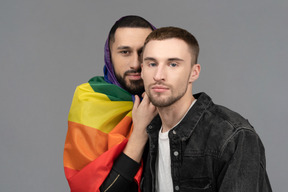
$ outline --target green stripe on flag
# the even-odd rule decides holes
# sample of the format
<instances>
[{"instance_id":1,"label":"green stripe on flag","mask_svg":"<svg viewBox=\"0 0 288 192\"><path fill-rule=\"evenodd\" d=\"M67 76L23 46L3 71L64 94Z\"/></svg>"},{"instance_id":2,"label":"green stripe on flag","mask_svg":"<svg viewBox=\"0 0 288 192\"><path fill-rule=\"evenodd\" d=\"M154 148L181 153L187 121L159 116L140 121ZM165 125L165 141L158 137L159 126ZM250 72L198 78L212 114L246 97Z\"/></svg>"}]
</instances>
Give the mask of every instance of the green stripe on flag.
<instances>
[{"instance_id":1,"label":"green stripe on flag","mask_svg":"<svg viewBox=\"0 0 288 192\"><path fill-rule=\"evenodd\" d=\"M92 78L88 81L88 82L94 91L97 92L102 93L108 96L108 98L112 101L132 101L132 99L131 94L126 91L123 89L113 84L107 83L102 76L96 76Z\"/></svg>"}]
</instances>

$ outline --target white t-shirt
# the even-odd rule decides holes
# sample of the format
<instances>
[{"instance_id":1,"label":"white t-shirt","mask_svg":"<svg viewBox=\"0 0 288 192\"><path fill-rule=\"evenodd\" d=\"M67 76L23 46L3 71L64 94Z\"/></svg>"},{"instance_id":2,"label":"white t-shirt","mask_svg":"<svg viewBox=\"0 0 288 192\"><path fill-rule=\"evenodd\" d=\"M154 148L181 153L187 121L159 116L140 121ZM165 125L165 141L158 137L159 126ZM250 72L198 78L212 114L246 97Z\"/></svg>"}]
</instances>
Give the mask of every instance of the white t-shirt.
<instances>
[{"instance_id":1,"label":"white t-shirt","mask_svg":"<svg viewBox=\"0 0 288 192\"><path fill-rule=\"evenodd\" d=\"M171 174L171 166L170 147L168 134L169 132L168 131L163 133L162 132L162 127L159 132L158 147L158 154L156 164L156 191L159 192L173 192L173 184Z\"/></svg>"},{"instance_id":2,"label":"white t-shirt","mask_svg":"<svg viewBox=\"0 0 288 192\"><path fill-rule=\"evenodd\" d=\"M170 146L169 139L168 135L169 131L167 131L163 133L162 130L162 126L159 132L158 147L158 153L156 163L156 191L159 192L173 192L173 184L171 172L171 165ZM196 102L196 98L192 103L187 111L180 121L174 126L171 130L180 123L190 109L194 104Z\"/></svg>"}]
</instances>

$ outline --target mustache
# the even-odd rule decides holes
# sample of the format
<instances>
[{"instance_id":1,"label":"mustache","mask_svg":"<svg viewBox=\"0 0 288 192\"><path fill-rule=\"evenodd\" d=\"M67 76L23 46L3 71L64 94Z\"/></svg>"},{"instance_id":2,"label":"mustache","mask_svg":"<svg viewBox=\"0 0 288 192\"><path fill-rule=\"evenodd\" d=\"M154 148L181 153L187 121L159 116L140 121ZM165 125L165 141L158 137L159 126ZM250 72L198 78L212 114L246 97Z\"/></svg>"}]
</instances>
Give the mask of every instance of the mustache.
<instances>
[{"instance_id":1,"label":"mustache","mask_svg":"<svg viewBox=\"0 0 288 192\"><path fill-rule=\"evenodd\" d=\"M141 73L141 69L137 70L129 70L124 73L124 76L127 76L128 74L135 73Z\"/></svg>"}]
</instances>

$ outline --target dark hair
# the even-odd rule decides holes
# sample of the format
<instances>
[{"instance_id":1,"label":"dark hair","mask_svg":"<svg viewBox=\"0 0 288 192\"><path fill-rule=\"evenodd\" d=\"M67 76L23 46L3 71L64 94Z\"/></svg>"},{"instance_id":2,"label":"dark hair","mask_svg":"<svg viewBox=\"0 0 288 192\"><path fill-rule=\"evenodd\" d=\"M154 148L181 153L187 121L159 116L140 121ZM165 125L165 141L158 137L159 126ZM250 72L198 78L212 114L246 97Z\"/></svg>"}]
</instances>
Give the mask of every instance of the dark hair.
<instances>
[{"instance_id":1,"label":"dark hair","mask_svg":"<svg viewBox=\"0 0 288 192\"><path fill-rule=\"evenodd\" d=\"M196 56L195 57L195 63L191 63L193 64L197 63L197 61L199 53L199 47L198 42L194 36L192 34L185 30L180 28L174 27L163 27L158 29L157 29L150 33L146 39L144 45L143 50L144 50L147 43L152 40L163 40L167 39L176 38L182 40L187 43L191 50L192 55Z\"/></svg>"},{"instance_id":2,"label":"dark hair","mask_svg":"<svg viewBox=\"0 0 288 192\"><path fill-rule=\"evenodd\" d=\"M133 15L129 15L124 17L123 17L116 22L112 27L109 33L109 39L110 43L115 41L115 33L117 29L118 28L123 27L140 28L151 28L149 29L153 30L153 27L148 21L143 18L139 16Z\"/></svg>"}]
</instances>

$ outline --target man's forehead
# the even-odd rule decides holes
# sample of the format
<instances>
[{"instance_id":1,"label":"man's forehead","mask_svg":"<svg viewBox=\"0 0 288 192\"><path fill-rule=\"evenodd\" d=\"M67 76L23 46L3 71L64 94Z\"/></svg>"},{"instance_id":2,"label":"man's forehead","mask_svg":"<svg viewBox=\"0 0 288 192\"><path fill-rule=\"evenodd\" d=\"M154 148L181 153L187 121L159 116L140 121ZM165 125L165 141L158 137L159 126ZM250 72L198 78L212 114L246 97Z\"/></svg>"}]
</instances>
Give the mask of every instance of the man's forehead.
<instances>
[{"instance_id":1,"label":"man's forehead","mask_svg":"<svg viewBox=\"0 0 288 192\"><path fill-rule=\"evenodd\" d=\"M148 30L152 32L152 29L151 28L139 27L118 27L115 32L116 34L118 30L119 31L127 31L125 30L139 31L143 30L144 31Z\"/></svg>"},{"instance_id":2,"label":"man's forehead","mask_svg":"<svg viewBox=\"0 0 288 192\"><path fill-rule=\"evenodd\" d=\"M147 58L147 60L152 58L156 60L164 60L162 59L169 60L177 60L179 61L188 56L191 57L191 52L187 43L182 40L175 38L170 38L172 39L156 40L152 40L147 43L144 49L143 55L143 59Z\"/></svg>"},{"instance_id":3,"label":"man's forehead","mask_svg":"<svg viewBox=\"0 0 288 192\"><path fill-rule=\"evenodd\" d=\"M122 27L117 29L115 35L115 39L112 45L118 49L138 49L142 47L146 38L152 30L148 28L122 28Z\"/></svg>"},{"instance_id":4,"label":"man's forehead","mask_svg":"<svg viewBox=\"0 0 288 192\"><path fill-rule=\"evenodd\" d=\"M119 27L115 32L115 40L124 39L142 38L145 40L149 33L153 32L152 31L150 28L128 27Z\"/></svg>"}]
</instances>

